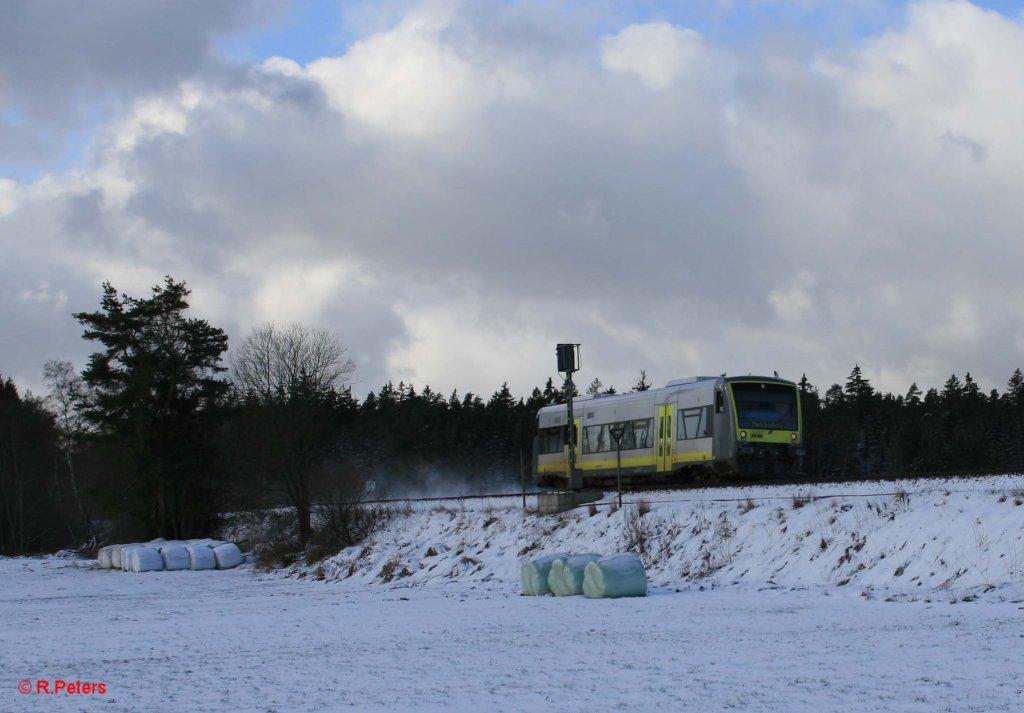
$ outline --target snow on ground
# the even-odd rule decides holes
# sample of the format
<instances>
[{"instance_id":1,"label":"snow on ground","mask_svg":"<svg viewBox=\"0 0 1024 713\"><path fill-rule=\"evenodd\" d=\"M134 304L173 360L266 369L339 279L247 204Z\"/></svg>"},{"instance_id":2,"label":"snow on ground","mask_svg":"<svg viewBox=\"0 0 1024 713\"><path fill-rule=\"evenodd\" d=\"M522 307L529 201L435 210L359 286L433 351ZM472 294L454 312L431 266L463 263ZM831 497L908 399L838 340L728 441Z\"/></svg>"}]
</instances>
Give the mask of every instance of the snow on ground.
<instances>
[{"instance_id":1,"label":"snow on ground","mask_svg":"<svg viewBox=\"0 0 1024 713\"><path fill-rule=\"evenodd\" d=\"M519 499L417 504L399 512L386 530L314 568L296 569L296 573L332 579L351 579L362 584L402 581L410 585L480 585L517 579L522 558L549 552L599 553L635 551L644 559L651 582L657 587L743 583L792 587L825 586L878 589L898 598L970 597L1024 582L1024 476L1003 476L978 479L901 481L897 483L862 482L821 486L742 487L629 494L622 509L614 508L618 498L609 493L596 507L584 506L556 516L525 515Z\"/></svg>"},{"instance_id":2,"label":"snow on ground","mask_svg":"<svg viewBox=\"0 0 1024 713\"><path fill-rule=\"evenodd\" d=\"M652 588L647 598L615 600L518 596L520 551L618 551L631 539L623 510L610 514L606 504L557 516L527 515L514 501L410 507L366 545L287 576L246 571L124 573L96 570L90 562L59 559L0 559L0 711L524 711L662 710L829 711L1014 711L1024 709L1024 590L1018 557L1024 553L1024 482L1015 476L974 481L843 485L811 488L741 488L646 495L652 511L642 516ZM17 693L21 680L104 682L105 695L54 696Z\"/></svg>"}]
</instances>

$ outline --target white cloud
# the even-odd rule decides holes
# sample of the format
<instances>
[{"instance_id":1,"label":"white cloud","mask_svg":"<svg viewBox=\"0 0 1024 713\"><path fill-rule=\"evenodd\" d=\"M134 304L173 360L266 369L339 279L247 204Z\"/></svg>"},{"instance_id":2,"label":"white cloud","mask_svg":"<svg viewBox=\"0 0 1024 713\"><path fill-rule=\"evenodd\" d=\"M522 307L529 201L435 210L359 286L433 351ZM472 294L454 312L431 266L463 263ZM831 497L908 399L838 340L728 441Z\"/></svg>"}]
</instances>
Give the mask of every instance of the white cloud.
<instances>
[{"instance_id":1,"label":"white cloud","mask_svg":"<svg viewBox=\"0 0 1024 713\"><path fill-rule=\"evenodd\" d=\"M48 283L42 283L33 288L22 290L18 296L19 301L24 302L34 302L51 306L55 309L63 310L67 304L67 293L61 289L55 289Z\"/></svg>"},{"instance_id":2,"label":"white cloud","mask_svg":"<svg viewBox=\"0 0 1024 713\"><path fill-rule=\"evenodd\" d=\"M456 130L469 118L473 117L495 96L496 88L488 79L485 69L475 65L440 38L451 19L451 9L431 5L416 9L394 29L376 34L358 42L342 57L320 59L310 64L308 72L324 89L333 108L380 132L420 138Z\"/></svg>"},{"instance_id":3,"label":"white cloud","mask_svg":"<svg viewBox=\"0 0 1024 713\"><path fill-rule=\"evenodd\" d=\"M17 206L19 202L20 187L15 181L8 179L0 179L0 218L10 214Z\"/></svg>"},{"instance_id":4,"label":"white cloud","mask_svg":"<svg viewBox=\"0 0 1024 713\"><path fill-rule=\"evenodd\" d=\"M815 286L816 278L810 272L800 271L787 285L771 291L768 297L778 317L782 322L794 325L798 325L812 318L816 311L815 300L812 290Z\"/></svg>"},{"instance_id":5,"label":"white cloud","mask_svg":"<svg viewBox=\"0 0 1024 713\"><path fill-rule=\"evenodd\" d=\"M941 347L952 347L966 342L972 344L977 341L982 332L982 324L978 309L970 298L956 296L951 299L944 316L937 319L933 316L935 326L927 330L927 335L932 342Z\"/></svg>"},{"instance_id":6,"label":"white cloud","mask_svg":"<svg viewBox=\"0 0 1024 713\"><path fill-rule=\"evenodd\" d=\"M615 35L602 40L601 50L602 64L609 70L632 73L651 89L657 91L668 89L676 78L693 69L703 50L703 38L695 30L678 28L666 22L656 22L640 25L630 25Z\"/></svg>"},{"instance_id":7,"label":"white cloud","mask_svg":"<svg viewBox=\"0 0 1024 713\"><path fill-rule=\"evenodd\" d=\"M964 0L916 2L909 7L908 27L902 31L892 31L871 42L848 57L820 64L821 70L841 82L846 100L856 107L879 112L905 142L925 154L935 154L950 136L969 147L969 153L977 159L981 148L985 158L1007 166L1019 165L1024 155L1024 145L1020 142L1018 118L1024 113L1024 85L1020 80L1020 67L1024 65L1024 25L992 11L986 11Z\"/></svg>"}]
</instances>

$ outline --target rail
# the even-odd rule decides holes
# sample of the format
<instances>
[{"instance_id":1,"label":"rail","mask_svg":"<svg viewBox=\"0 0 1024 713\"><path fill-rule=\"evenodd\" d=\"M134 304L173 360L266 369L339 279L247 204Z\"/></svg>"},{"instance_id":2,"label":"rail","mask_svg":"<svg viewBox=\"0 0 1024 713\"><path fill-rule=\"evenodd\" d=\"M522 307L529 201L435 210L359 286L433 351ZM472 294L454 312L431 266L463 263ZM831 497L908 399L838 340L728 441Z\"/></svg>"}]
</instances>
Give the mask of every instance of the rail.
<instances>
[{"instance_id":1,"label":"rail","mask_svg":"<svg viewBox=\"0 0 1024 713\"><path fill-rule=\"evenodd\" d=\"M623 492L680 492L718 488L752 487L798 485L807 486L853 483L888 482L907 480L936 480L981 477L1001 475L1014 476L1024 475L1024 471L1017 469L991 469L987 470L961 471L903 472L858 477L796 478L749 480L655 485L633 482L623 488ZM474 500L535 496L547 491L533 490L503 493L417 497L399 497L356 501L352 503L361 505ZM700 498L711 502L745 501L746 497L734 498ZM842 497L843 493L824 496L811 496L811 498ZM891 495L895 493L879 493L875 495Z\"/></svg>"}]
</instances>

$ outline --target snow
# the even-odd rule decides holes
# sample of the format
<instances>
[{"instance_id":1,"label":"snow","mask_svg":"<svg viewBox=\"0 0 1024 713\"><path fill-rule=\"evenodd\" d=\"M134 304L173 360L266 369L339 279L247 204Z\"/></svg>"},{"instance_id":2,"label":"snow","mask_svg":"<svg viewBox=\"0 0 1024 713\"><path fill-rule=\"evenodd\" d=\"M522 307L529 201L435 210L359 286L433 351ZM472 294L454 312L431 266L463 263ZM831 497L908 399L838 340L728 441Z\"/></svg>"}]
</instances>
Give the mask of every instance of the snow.
<instances>
[{"instance_id":1,"label":"snow","mask_svg":"<svg viewBox=\"0 0 1024 713\"><path fill-rule=\"evenodd\" d=\"M97 569L94 562L53 558L0 559L0 665L8 682L0 687L0 710L383 711L665 710L826 711L1012 711L1024 709L1023 655L1024 550L1024 478L1008 476L981 480L866 483L807 488L736 488L629 496L649 502L650 512L638 517L635 505L609 514L608 497L592 516L588 506L559 516L525 514L516 500L416 505L397 513L383 532L323 563L282 573L258 574L246 566L226 571L124 573ZM649 596L615 600L519 596L521 560L560 550L609 553L625 551L628 540L645 542ZM19 680L43 678L105 682L103 696L23 696L15 690Z\"/></svg>"}]
</instances>

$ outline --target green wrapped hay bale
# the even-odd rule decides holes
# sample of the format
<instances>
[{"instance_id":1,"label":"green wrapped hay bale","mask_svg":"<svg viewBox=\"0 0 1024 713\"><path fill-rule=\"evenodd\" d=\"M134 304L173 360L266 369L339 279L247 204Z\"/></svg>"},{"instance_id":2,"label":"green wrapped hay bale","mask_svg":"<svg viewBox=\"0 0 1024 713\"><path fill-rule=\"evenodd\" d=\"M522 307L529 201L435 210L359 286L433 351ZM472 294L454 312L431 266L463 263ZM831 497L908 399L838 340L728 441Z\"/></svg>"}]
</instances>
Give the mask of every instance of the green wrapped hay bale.
<instances>
[{"instance_id":1,"label":"green wrapped hay bale","mask_svg":"<svg viewBox=\"0 0 1024 713\"><path fill-rule=\"evenodd\" d=\"M626 553L604 557L587 564L584 571L583 588L584 595L589 598L610 598L640 596L646 596L647 584L645 569L638 556L632 553Z\"/></svg>"},{"instance_id":2,"label":"green wrapped hay bale","mask_svg":"<svg viewBox=\"0 0 1024 713\"><path fill-rule=\"evenodd\" d=\"M567 559L558 559L553 562L548 577L549 587L554 596L568 596L579 595L583 593L583 583L586 566L591 562L597 561L601 556L597 554L570 555Z\"/></svg>"},{"instance_id":3,"label":"green wrapped hay bale","mask_svg":"<svg viewBox=\"0 0 1024 713\"><path fill-rule=\"evenodd\" d=\"M551 593L548 581L548 577L552 564L556 560L569 558L569 553L556 553L554 554L546 555L525 561L521 566L521 583L523 595L532 596L546 595Z\"/></svg>"}]
</instances>

